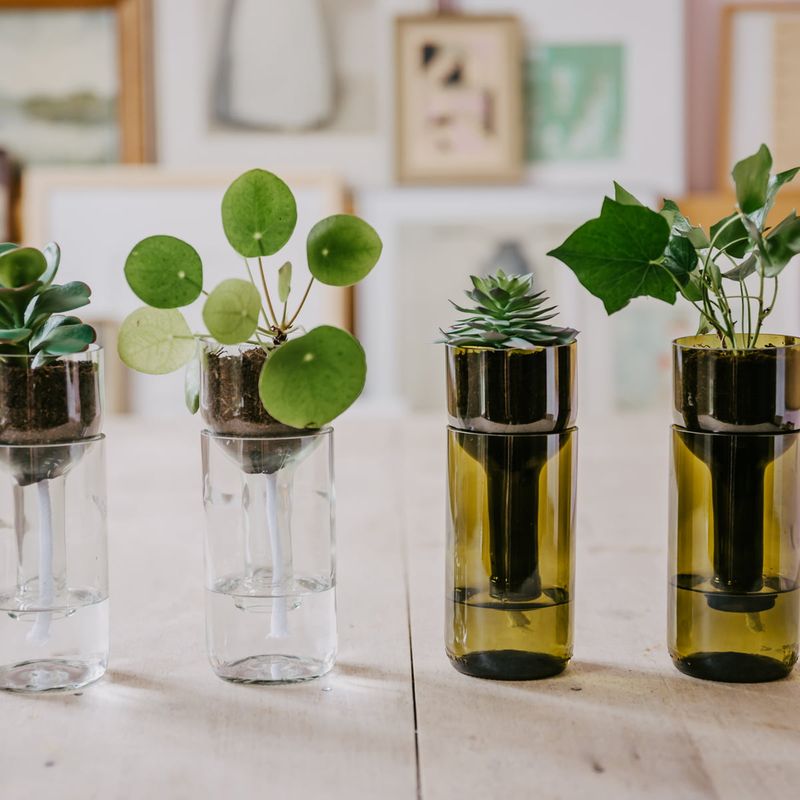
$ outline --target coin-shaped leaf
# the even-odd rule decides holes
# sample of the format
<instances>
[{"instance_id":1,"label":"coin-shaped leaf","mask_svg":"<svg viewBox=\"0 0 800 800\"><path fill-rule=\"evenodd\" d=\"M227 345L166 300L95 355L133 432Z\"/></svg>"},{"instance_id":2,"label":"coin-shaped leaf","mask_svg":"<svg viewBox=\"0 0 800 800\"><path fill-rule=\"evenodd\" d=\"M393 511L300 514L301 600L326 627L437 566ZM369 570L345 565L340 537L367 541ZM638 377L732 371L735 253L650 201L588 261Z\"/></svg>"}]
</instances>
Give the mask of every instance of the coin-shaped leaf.
<instances>
[{"instance_id":1,"label":"coin-shaped leaf","mask_svg":"<svg viewBox=\"0 0 800 800\"><path fill-rule=\"evenodd\" d=\"M253 169L243 174L232 183L225 193L222 203L222 220L225 233L231 246L246 259L274 254L288 242L296 226L297 212L295 199L288 185L274 174L260 169Z\"/></svg>"},{"instance_id":2,"label":"coin-shaped leaf","mask_svg":"<svg viewBox=\"0 0 800 800\"><path fill-rule=\"evenodd\" d=\"M121 359L126 365L137 371L152 374L164 374L175 371L191 359L195 351L195 342L186 320L179 311L172 309L157 309L145 307L133 312L123 321L118 338L118 352Z\"/></svg>"},{"instance_id":3,"label":"coin-shaped leaf","mask_svg":"<svg viewBox=\"0 0 800 800\"><path fill-rule=\"evenodd\" d=\"M268 413L282 423L298 428L319 428L332 420L348 408L358 397L363 389L366 376L366 363L364 351L358 341L346 331L330 326L321 326L300 337L284 343L271 353L262 370L259 382L260 397Z\"/></svg>"},{"instance_id":4,"label":"coin-shaped leaf","mask_svg":"<svg viewBox=\"0 0 800 800\"><path fill-rule=\"evenodd\" d=\"M362 280L372 269L379 259L382 249L382 242L375 230L367 223L355 216L342 214L329 217L317 223L310 231L307 242L307 252L309 268L313 276L323 283L335 286L349 286Z\"/></svg>"},{"instance_id":5,"label":"coin-shaped leaf","mask_svg":"<svg viewBox=\"0 0 800 800\"><path fill-rule=\"evenodd\" d=\"M240 279L229 279L220 283L211 293L205 303L203 310L203 319L211 336L222 344L237 344L248 340L256 330L261 304L261 299L258 291L250 282Z\"/></svg>"},{"instance_id":6,"label":"coin-shaped leaf","mask_svg":"<svg viewBox=\"0 0 800 800\"><path fill-rule=\"evenodd\" d=\"M159 235L146 238L134 246L126 261L125 274L130 287L143 302L155 308L168 309L182 307L194 302L201 292L203 280L202 262L196 250L190 244L171 236Z\"/></svg>"}]
</instances>

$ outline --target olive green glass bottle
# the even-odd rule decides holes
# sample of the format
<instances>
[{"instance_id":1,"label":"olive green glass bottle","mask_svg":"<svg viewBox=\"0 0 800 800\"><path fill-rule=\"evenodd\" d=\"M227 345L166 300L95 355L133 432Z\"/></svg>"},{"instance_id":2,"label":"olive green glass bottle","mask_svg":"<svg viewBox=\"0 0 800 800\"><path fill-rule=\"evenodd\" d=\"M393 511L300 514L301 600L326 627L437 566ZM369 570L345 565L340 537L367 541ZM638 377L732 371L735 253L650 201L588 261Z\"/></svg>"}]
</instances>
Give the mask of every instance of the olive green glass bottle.
<instances>
[{"instance_id":1,"label":"olive green glass bottle","mask_svg":"<svg viewBox=\"0 0 800 800\"><path fill-rule=\"evenodd\" d=\"M800 539L800 494L800 339L762 334L755 348L720 349L712 336L685 337L674 342L674 422L672 440L669 630L669 652L679 670L695 677L728 682L761 682L787 677L797 659L800 624Z\"/></svg>"},{"instance_id":2,"label":"olive green glass bottle","mask_svg":"<svg viewBox=\"0 0 800 800\"><path fill-rule=\"evenodd\" d=\"M456 669L472 676L510 680L545 678L562 672L572 655L573 542L577 433L573 426L575 411L575 343L524 350L447 346L449 511L448 516L446 651Z\"/></svg>"}]
</instances>

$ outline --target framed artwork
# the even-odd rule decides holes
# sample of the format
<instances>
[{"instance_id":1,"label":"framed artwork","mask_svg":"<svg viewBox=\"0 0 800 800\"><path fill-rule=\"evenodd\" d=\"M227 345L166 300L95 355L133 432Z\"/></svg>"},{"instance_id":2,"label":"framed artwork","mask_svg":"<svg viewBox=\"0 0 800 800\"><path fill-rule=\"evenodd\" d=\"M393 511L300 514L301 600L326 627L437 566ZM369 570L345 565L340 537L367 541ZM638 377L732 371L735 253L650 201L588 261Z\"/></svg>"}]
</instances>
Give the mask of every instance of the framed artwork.
<instances>
[{"instance_id":1,"label":"framed artwork","mask_svg":"<svg viewBox=\"0 0 800 800\"><path fill-rule=\"evenodd\" d=\"M647 24L642 24L642 0L629 0L534 2L530 0L503 0L502 12L515 15L522 26L525 44L524 65L524 113L526 120L526 181L539 187L606 190L614 179L638 193L661 192L671 197L685 194L685 175L684 0L647 3ZM487 0L459 0L458 7L464 13L479 13L487 8Z\"/></svg>"},{"instance_id":2,"label":"framed artwork","mask_svg":"<svg viewBox=\"0 0 800 800\"><path fill-rule=\"evenodd\" d=\"M593 44L532 44L526 64L526 93L527 155L529 161L548 161L600 159L618 159L623 152L624 104L625 97L624 46L615 43Z\"/></svg>"},{"instance_id":3,"label":"framed artwork","mask_svg":"<svg viewBox=\"0 0 800 800\"><path fill-rule=\"evenodd\" d=\"M391 40L391 29L382 0L305 0L286 2L258 0L171 0L154 4L155 34L159 54L156 121L159 162L173 168L272 165L299 172L331 170L349 182L388 181L391 98L387 93L384 65L392 57L383 55ZM262 80L266 62L288 45L291 49L293 81L286 80L287 66L281 66L274 81ZM265 46L277 38L281 46ZM316 48L313 59L306 49Z\"/></svg>"},{"instance_id":4,"label":"framed artwork","mask_svg":"<svg viewBox=\"0 0 800 800\"><path fill-rule=\"evenodd\" d=\"M172 234L193 244L203 260L205 287L212 287L225 278L246 275L241 257L232 250L223 232L219 209L223 193L240 170L187 171L167 170L150 165L83 168L29 168L24 174L22 218L25 240L40 243L57 240L62 248L61 280L85 280L93 289L92 303L86 308L86 320L101 320L108 330L141 304L126 284L123 269L128 253L139 240L154 234ZM282 253L265 261L266 268L276 270L286 259L293 263L294 298L309 279L304 242L311 227L324 216L349 211L347 193L338 178L325 174L282 174L297 198L298 220L294 235ZM183 376L175 373L152 381L132 372L129 377L131 410L145 414L173 415L181 411ZM353 311L353 290L317 285L302 312L307 327L328 323L352 329ZM201 302L184 310L190 325L201 326Z\"/></svg>"},{"instance_id":5,"label":"framed artwork","mask_svg":"<svg viewBox=\"0 0 800 800\"><path fill-rule=\"evenodd\" d=\"M731 185L730 170L731 164L756 150L762 142L769 144L778 171L800 164L800 88L796 77L800 74L800 52L796 44L800 35L800 2L752 3L729 4L722 9L720 57L721 95L720 125L716 150L719 160L717 167L717 189L724 189Z\"/></svg>"},{"instance_id":6,"label":"framed artwork","mask_svg":"<svg viewBox=\"0 0 800 800\"><path fill-rule=\"evenodd\" d=\"M16 160L25 164L89 164L149 161L153 156L151 69L151 33L150 0L0 0L0 32L3 42L0 57L0 145Z\"/></svg>"},{"instance_id":7,"label":"framed artwork","mask_svg":"<svg viewBox=\"0 0 800 800\"><path fill-rule=\"evenodd\" d=\"M512 182L521 179L523 160L520 65L522 54L522 33L518 20L512 16L441 14L398 17L396 23L396 175L402 183L495 182Z\"/></svg>"}]
</instances>

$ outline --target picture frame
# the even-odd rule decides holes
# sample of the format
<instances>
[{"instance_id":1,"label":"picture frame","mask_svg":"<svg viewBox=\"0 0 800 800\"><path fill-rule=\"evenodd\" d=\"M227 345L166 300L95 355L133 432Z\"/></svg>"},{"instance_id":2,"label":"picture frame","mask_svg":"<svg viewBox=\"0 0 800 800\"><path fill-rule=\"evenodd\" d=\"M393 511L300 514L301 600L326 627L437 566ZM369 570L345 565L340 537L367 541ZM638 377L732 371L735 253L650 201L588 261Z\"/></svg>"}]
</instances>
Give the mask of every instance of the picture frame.
<instances>
[{"instance_id":1,"label":"picture frame","mask_svg":"<svg viewBox=\"0 0 800 800\"><path fill-rule=\"evenodd\" d=\"M769 145L773 153L776 169L780 171L800 162L800 91L796 86L800 60L795 42L800 32L800 2L739 2L724 6L721 11L719 63L720 83L720 123L717 132L716 188L723 191L731 186L730 168L733 163L756 150L762 142Z\"/></svg>"},{"instance_id":2,"label":"picture frame","mask_svg":"<svg viewBox=\"0 0 800 800\"><path fill-rule=\"evenodd\" d=\"M59 277L64 281L81 279L93 287L92 301L85 314L87 321L101 321L107 331L142 304L126 284L123 268L128 254L137 241L155 234L170 234L190 242L200 255L204 266L204 283L209 289L225 278L246 275L241 259L231 248L222 229L219 208L225 189L239 175L239 169L191 170L168 170L151 164L79 168L29 167L23 176L22 223L25 240L41 245L54 239L63 249ZM342 181L334 174L281 173L297 198L298 221L294 236L279 255L265 261L267 268L276 270L286 260L292 261L294 279L291 299L296 303L310 277L306 264L305 237L319 218L350 211L349 196ZM355 311L353 289L317 285L304 306L303 321L307 328L326 323L352 330ZM179 372L151 382L130 371L130 410L149 415L161 415L164 409L176 409L174 398L182 396L183 375ZM190 325L202 331L201 301L183 310ZM116 362L114 348L106 359Z\"/></svg>"},{"instance_id":3,"label":"picture frame","mask_svg":"<svg viewBox=\"0 0 800 800\"><path fill-rule=\"evenodd\" d=\"M522 53L522 32L518 19L510 15L470 15L444 13L400 16L395 19L395 176L403 184L448 183L512 183L521 180L523 172L523 126L521 100L522 86L520 68Z\"/></svg>"},{"instance_id":4,"label":"picture frame","mask_svg":"<svg viewBox=\"0 0 800 800\"><path fill-rule=\"evenodd\" d=\"M526 160L524 180L532 185L557 189L594 189L605 192L615 179L636 193L664 193L667 197L685 194L685 96L684 75L685 9L683 0L647 3L647 25L642 25L642 0L607 0L602 3L588 3L584 0L560 0L556 3L532 2L528 0L503 0L502 12L517 16L523 29L526 62L529 67L543 48L571 47L589 48L617 46L623 51L621 60L622 82L620 145L618 153L596 152L590 155ZM487 8L486 0L459 0L458 7L463 14L480 13Z\"/></svg>"},{"instance_id":5,"label":"picture frame","mask_svg":"<svg viewBox=\"0 0 800 800\"><path fill-rule=\"evenodd\" d=\"M221 5L221 0L207 0L201 5L195 0L171 0L154 5L155 35L159 53L156 125L159 162L171 168L180 169L188 167L221 168L233 165L245 167L259 164L267 167L265 153L271 162L294 172L323 172L329 170L350 183L369 184L388 181L390 177L391 100L386 69L392 57L388 53L391 29L385 0L351 0L351 4L365 9L366 19L357 19L352 30L345 21L337 39L334 29L334 46L351 52L368 50L367 58L374 96L374 120L369 130L350 131L321 128L305 131L301 135L216 124L212 120L214 102L213 82L215 35L213 16L207 10ZM327 0L338 4L341 0Z\"/></svg>"},{"instance_id":6,"label":"picture frame","mask_svg":"<svg viewBox=\"0 0 800 800\"><path fill-rule=\"evenodd\" d=\"M118 133L118 161L124 163L141 163L155 160L155 145L153 119L152 0L0 0L0 24L4 13L31 15L47 12L65 12L61 20L66 19L66 12L80 12L88 16L95 12L113 12L115 19L114 45L117 58L117 70L116 122ZM36 93L46 93L48 87L35 86ZM46 159L52 163L67 160L55 157ZM56 17L52 17L53 24L57 24ZM89 160L113 160L93 158Z\"/></svg>"}]
</instances>

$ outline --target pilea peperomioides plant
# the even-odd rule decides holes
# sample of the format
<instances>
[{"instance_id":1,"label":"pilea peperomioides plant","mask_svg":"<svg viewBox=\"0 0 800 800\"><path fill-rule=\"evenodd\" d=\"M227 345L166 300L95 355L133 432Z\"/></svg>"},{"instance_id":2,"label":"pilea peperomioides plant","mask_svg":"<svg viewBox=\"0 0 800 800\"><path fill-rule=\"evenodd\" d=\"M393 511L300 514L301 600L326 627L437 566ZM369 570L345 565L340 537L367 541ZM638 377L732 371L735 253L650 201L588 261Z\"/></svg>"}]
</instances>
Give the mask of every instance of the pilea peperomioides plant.
<instances>
[{"instance_id":1,"label":"pilea peperomioides plant","mask_svg":"<svg viewBox=\"0 0 800 800\"><path fill-rule=\"evenodd\" d=\"M96 334L92 327L73 316L65 316L64 313L87 305L92 291L86 284L78 281L57 285L53 283L60 263L60 251L57 244L51 242L42 250L4 242L0 247L0 356L32 356L31 367L38 368L60 356L84 351L96 340Z\"/></svg>"},{"instance_id":2,"label":"pilea peperomioides plant","mask_svg":"<svg viewBox=\"0 0 800 800\"><path fill-rule=\"evenodd\" d=\"M244 277L224 280L209 292L204 290L202 261L193 247L180 239L163 235L148 237L133 247L124 269L130 287L147 306L134 311L122 324L118 342L119 355L128 366L143 373L165 374L190 363L196 357L198 341L210 339L222 346L249 345L264 352L259 361L258 395L269 416L291 428L320 428L346 410L361 394L367 373L363 349L352 334L327 324L306 332L296 324L315 281L335 287L350 286L365 278L380 258L382 243L374 229L358 217L339 213L314 225L307 238L307 261L311 278L295 308L288 306L292 288L292 265L287 261L277 268L267 265L264 259L279 252L290 240L297 222L296 201L289 187L277 175L255 168L235 179L222 199L222 226L229 243L245 262ZM193 333L179 308L191 304L204 294L202 317L209 335ZM186 394L190 410L197 410L196 391Z\"/></svg>"},{"instance_id":3,"label":"pilea peperomioides plant","mask_svg":"<svg viewBox=\"0 0 800 800\"><path fill-rule=\"evenodd\" d=\"M771 176L772 156L765 144L758 151L734 165L732 173L736 188L737 208L706 230L691 223L672 200L665 200L659 212L646 207L622 187L615 183L615 199L605 198L599 217L583 224L559 247L549 253L566 264L590 292L602 300L609 315L621 309L637 296L650 296L674 305L678 293L695 306L700 318L699 333L715 333L721 349L755 348L764 322L774 308L780 273L800 250L800 221L794 211L773 227L766 222L779 190L799 173L797 167Z\"/></svg>"}]
</instances>

